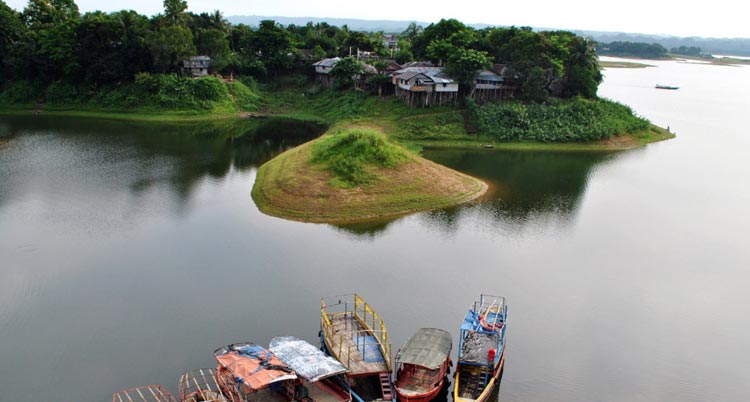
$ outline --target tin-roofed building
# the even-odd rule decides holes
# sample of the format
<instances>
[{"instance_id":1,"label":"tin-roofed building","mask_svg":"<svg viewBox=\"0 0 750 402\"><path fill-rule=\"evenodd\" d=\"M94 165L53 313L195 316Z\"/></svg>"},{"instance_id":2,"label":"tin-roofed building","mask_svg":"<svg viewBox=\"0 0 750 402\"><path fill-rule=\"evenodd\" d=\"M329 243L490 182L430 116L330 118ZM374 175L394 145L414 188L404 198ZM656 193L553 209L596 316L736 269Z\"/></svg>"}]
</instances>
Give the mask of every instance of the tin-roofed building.
<instances>
[{"instance_id":1,"label":"tin-roofed building","mask_svg":"<svg viewBox=\"0 0 750 402\"><path fill-rule=\"evenodd\" d=\"M201 56L195 56L191 57L187 60L183 60L183 72L193 77L200 77L208 75L208 70L210 66L211 62L211 57L203 55Z\"/></svg>"},{"instance_id":2,"label":"tin-roofed building","mask_svg":"<svg viewBox=\"0 0 750 402\"><path fill-rule=\"evenodd\" d=\"M338 56L333 58L326 58L316 62L313 65L315 69L316 75L316 80L326 86L330 86L333 84L333 80L330 74L332 68L341 60Z\"/></svg>"},{"instance_id":3,"label":"tin-roofed building","mask_svg":"<svg viewBox=\"0 0 750 402\"><path fill-rule=\"evenodd\" d=\"M458 97L458 83L448 76L441 67L409 67L396 71L393 76L393 80L396 96L402 99L411 106L428 107L434 105L445 105L454 103Z\"/></svg>"},{"instance_id":4,"label":"tin-roofed building","mask_svg":"<svg viewBox=\"0 0 750 402\"><path fill-rule=\"evenodd\" d=\"M491 70L478 71L474 78L471 91L468 96L478 103L482 103L490 101L502 100L504 87L503 88L504 78L500 75Z\"/></svg>"}]
</instances>

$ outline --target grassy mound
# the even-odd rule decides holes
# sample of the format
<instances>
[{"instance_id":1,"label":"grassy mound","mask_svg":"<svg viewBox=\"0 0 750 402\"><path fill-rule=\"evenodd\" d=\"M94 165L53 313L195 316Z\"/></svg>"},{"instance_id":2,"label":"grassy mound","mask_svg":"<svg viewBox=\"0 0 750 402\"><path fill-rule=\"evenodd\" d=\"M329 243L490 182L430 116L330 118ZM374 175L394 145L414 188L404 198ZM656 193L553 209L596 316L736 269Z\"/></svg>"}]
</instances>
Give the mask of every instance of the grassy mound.
<instances>
[{"instance_id":1,"label":"grassy mound","mask_svg":"<svg viewBox=\"0 0 750 402\"><path fill-rule=\"evenodd\" d=\"M372 130L354 128L331 135L327 135L281 154L259 168L252 194L255 201L261 211L267 214L293 220L334 223L350 222L401 215L408 213L451 206L471 200L483 194L488 186L479 180L424 159L388 141L384 135Z\"/></svg>"},{"instance_id":2,"label":"grassy mound","mask_svg":"<svg viewBox=\"0 0 750 402\"><path fill-rule=\"evenodd\" d=\"M333 176L330 182L332 186L343 188L351 188L362 185L370 185L377 177L376 170L380 168L391 168L411 159L412 155L404 149L388 141L382 133L368 129L354 129L323 138L314 145L312 153L311 162L315 164L323 165Z\"/></svg>"}]
</instances>

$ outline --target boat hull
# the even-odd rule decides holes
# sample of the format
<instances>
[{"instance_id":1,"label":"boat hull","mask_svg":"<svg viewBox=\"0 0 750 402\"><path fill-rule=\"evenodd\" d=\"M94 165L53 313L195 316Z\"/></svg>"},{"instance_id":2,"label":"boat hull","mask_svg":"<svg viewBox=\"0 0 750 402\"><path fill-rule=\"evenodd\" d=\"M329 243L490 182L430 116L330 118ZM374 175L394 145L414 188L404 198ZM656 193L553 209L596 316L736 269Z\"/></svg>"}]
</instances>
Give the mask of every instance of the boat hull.
<instances>
[{"instance_id":1,"label":"boat hull","mask_svg":"<svg viewBox=\"0 0 750 402\"><path fill-rule=\"evenodd\" d=\"M492 393L498 382L504 366L505 356L505 348L503 348L503 352L499 361L493 372L493 376L488 383L477 399L463 398L459 396L460 372L459 368L456 371L454 393L454 402L486 402Z\"/></svg>"},{"instance_id":2,"label":"boat hull","mask_svg":"<svg viewBox=\"0 0 750 402\"><path fill-rule=\"evenodd\" d=\"M445 382L443 379L438 386L425 393L419 394L404 394L396 385L396 392L398 396L398 400L404 402L427 402L433 400L439 393L445 384Z\"/></svg>"}]
</instances>

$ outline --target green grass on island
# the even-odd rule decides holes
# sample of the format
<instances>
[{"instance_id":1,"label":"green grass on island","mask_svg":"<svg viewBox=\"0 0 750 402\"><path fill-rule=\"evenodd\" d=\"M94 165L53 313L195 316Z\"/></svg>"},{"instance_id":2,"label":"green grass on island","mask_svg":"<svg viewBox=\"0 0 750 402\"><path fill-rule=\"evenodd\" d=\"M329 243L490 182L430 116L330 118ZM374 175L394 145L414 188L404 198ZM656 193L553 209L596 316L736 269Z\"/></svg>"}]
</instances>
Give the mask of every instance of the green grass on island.
<instances>
[{"instance_id":1,"label":"green grass on island","mask_svg":"<svg viewBox=\"0 0 750 402\"><path fill-rule=\"evenodd\" d=\"M270 215L293 220L312 222L341 223L396 216L421 211L452 206L475 199L485 193L487 185L482 181L427 160L387 139L385 135L376 129L355 124L334 126L326 135L279 155L259 168L252 194L255 201L261 211Z\"/></svg>"},{"instance_id":2,"label":"green grass on island","mask_svg":"<svg viewBox=\"0 0 750 402\"><path fill-rule=\"evenodd\" d=\"M654 67L656 66L644 63L637 62L615 61L601 61L600 59L599 64L601 68L643 68Z\"/></svg>"}]
</instances>

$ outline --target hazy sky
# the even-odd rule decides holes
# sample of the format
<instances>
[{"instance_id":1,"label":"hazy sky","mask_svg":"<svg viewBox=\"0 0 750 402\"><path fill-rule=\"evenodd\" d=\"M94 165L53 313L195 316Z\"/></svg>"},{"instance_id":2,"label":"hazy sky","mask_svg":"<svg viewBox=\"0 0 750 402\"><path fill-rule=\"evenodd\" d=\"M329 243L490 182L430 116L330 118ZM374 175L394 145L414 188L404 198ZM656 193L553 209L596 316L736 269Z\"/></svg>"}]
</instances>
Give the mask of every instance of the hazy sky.
<instances>
[{"instance_id":1,"label":"hazy sky","mask_svg":"<svg viewBox=\"0 0 750 402\"><path fill-rule=\"evenodd\" d=\"M441 18L456 18L466 23L486 23L490 24L640 33L666 34L681 36L728 37L750 37L750 26L743 0L716 0L694 6L685 1L667 0L636 0L614 1L572 0L535 0L514 2L491 0L480 1L476 0L445 1L439 0L413 0L400 2L341 0L188 0L189 10L196 12L221 10L225 16L238 15L290 16L301 17L336 17L341 18L437 21ZM152 15L162 11L162 0L76 0L81 11L133 9L141 13ZM26 0L5 0L8 5L20 10L26 5Z\"/></svg>"}]
</instances>

